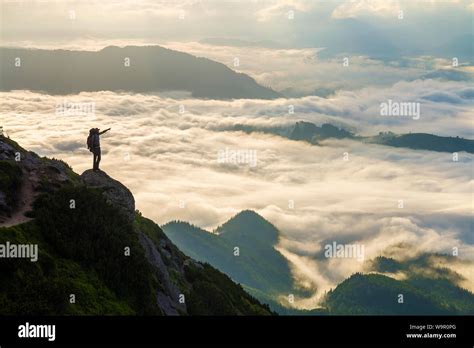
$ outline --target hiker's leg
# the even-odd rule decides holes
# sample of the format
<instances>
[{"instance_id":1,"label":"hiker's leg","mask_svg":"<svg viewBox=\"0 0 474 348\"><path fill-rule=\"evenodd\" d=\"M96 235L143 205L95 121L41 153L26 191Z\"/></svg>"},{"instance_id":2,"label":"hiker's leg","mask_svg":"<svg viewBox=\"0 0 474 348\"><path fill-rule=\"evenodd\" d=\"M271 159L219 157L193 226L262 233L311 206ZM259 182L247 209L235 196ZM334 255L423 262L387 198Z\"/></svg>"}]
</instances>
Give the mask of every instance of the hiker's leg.
<instances>
[{"instance_id":1,"label":"hiker's leg","mask_svg":"<svg viewBox=\"0 0 474 348\"><path fill-rule=\"evenodd\" d=\"M99 164L101 160L101 151L99 150L97 154L96 169L99 170Z\"/></svg>"},{"instance_id":2,"label":"hiker's leg","mask_svg":"<svg viewBox=\"0 0 474 348\"><path fill-rule=\"evenodd\" d=\"M93 153L93 170L96 170L97 164L96 165L97 157L95 150Z\"/></svg>"}]
</instances>

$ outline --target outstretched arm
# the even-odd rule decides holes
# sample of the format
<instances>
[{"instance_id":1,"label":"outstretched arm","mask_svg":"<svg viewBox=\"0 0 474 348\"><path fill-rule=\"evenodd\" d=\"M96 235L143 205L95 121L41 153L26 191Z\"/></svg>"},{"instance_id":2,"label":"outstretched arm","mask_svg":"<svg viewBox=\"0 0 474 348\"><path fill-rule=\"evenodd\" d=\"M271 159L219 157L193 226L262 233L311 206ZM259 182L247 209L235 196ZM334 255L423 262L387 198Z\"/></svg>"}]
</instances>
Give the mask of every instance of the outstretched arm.
<instances>
[{"instance_id":1,"label":"outstretched arm","mask_svg":"<svg viewBox=\"0 0 474 348\"><path fill-rule=\"evenodd\" d=\"M112 128L109 128L101 132L99 132L99 135L101 135L105 133L111 129Z\"/></svg>"}]
</instances>

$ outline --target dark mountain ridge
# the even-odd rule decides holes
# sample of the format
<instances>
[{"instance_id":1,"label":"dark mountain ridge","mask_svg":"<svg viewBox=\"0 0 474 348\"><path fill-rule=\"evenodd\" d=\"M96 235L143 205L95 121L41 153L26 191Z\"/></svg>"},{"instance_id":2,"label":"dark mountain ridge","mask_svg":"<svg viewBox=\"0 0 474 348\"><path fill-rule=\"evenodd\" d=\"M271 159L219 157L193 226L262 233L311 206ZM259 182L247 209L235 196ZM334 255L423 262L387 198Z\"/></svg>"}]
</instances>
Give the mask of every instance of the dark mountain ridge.
<instances>
[{"instance_id":1,"label":"dark mountain ridge","mask_svg":"<svg viewBox=\"0 0 474 348\"><path fill-rule=\"evenodd\" d=\"M378 144L393 147L408 148L416 150L424 150L440 152L463 152L474 153L474 140L457 137L436 136L432 134L422 133L397 134L390 132L381 132L375 136L360 136L342 127L326 123L319 126L313 123L305 121L298 121L294 125L284 126L277 126L265 128L238 124L233 126L230 130L237 131L242 131L247 133L258 132L277 135L293 140L300 141L304 141L316 145L327 139L350 139L365 142L369 144Z\"/></svg>"},{"instance_id":2,"label":"dark mountain ridge","mask_svg":"<svg viewBox=\"0 0 474 348\"><path fill-rule=\"evenodd\" d=\"M254 79L245 74L235 72L223 64L158 46L129 46L123 47L109 46L99 51L83 51L5 48L0 48L0 90L4 91L25 89L62 95L87 91L124 91L140 93L150 93L164 91L187 91L197 98L220 99L233 99L246 98L271 99L281 97L278 93L256 83Z\"/></svg>"}]
</instances>

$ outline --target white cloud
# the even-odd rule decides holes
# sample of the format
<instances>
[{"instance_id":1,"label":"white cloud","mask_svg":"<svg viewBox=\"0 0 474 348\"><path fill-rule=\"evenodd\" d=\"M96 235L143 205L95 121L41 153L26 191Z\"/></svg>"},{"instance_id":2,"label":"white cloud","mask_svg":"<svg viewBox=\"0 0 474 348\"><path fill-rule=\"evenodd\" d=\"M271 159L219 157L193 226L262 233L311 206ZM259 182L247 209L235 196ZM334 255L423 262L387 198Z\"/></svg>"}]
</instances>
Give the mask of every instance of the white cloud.
<instances>
[{"instance_id":1,"label":"white cloud","mask_svg":"<svg viewBox=\"0 0 474 348\"><path fill-rule=\"evenodd\" d=\"M372 15L386 17L391 17L395 18L397 17L401 9L399 0L359 0L355 1L351 0L352 1L347 1L335 8L332 13L332 17L337 19L346 18L358 17L362 15Z\"/></svg>"},{"instance_id":2,"label":"white cloud","mask_svg":"<svg viewBox=\"0 0 474 348\"><path fill-rule=\"evenodd\" d=\"M227 130L234 124L250 124L260 127L294 123L300 116L286 114L287 103L291 102L305 110L305 118L315 121L320 118L339 120L350 117L370 128L372 111L357 113L355 105L368 105L382 96L392 95L393 91L371 89L353 93L343 93L330 100L314 97L285 100L246 100L224 101L185 99L177 100L156 95L120 94L109 92L87 93L66 97L71 102L96 102L96 118L54 115L55 105L66 98L21 91L0 94L2 101L2 121L6 132L23 146L40 154L65 160L79 173L90 167L91 155L85 148L77 148L81 143L84 147L88 129L92 127L113 127L102 139L103 154L102 167L108 174L126 184L134 194L138 209L158 223L180 218L210 230L242 209L254 209L281 229L283 237L279 247L293 264L295 277L305 287L317 290L310 298L297 300L300 306L314 306L322 293L362 267L358 261L345 259L323 260L317 259L323 243L333 240L362 243L365 247L366 259L376 256L402 243L409 243L410 247L396 253L396 257L408 257L422 251L449 252L454 245L458 247L463 258L473 255L472 247L465 238L463 221L472 213L472 154L461 153L459 162L452 162L451 154L391 148L352 141L327 141L319 147L266 134L234 132ZM222 165L217 162L217 151L224 149L255 149L258 159L256 168L246 165ZM449 121L437 115L421 127L464 127L469 118L454 113ZM395 87L394 92L410 91L416 95L444 87L432 81L424 83L415 81ZM455 91L460 85L456 83L444 83L446 89ZM180 103L186 106L187 113L178 113ZM294 200L296 209L289 209L288 200ZM399 199L404 199L404 209L397 208ZM343 161L343 152L349 152L349 161ZM439 217L441 222L431 219L433 215ZM420 127L420 123L412 123L412 127ZM325 109L330 115L320 114Z\"/></svg>"},{"instance_id":3,"label":"white cloud","mask_svg":"<svg viewBox=\"0 0 474 348\"><path fill-rule=\"evenodd\" d=\"M288 20L289 11L298 12L306 12L313 9L317 4L317 2L310 1L304 0L277 0L279 1L274 1L260 9L256 12L256 16L257 20L263 22L271 20L277 17L284 18L284 15Z\"/></svg>"}]
</instances>

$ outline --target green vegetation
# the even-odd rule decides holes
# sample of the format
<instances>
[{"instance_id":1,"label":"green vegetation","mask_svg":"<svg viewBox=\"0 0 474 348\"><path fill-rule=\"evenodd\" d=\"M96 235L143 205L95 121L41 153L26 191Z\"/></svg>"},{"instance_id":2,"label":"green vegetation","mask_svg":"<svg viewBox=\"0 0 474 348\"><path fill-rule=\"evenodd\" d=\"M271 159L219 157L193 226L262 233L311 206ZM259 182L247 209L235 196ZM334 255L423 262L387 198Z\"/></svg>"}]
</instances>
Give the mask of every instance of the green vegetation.
<instances>
[{"instance_id":1,"label":"green vegetation","mask_svg":"<svg viewBox=\"0 0 474 348\"><path fill-rule=\"evenodd\" d=\"M267 315L274 314L267 305L263 305L245 291L240 285L236 284L226 275L220 272L208 264L202 264L190 259L185 255L174 245L169 240L159 226L152 221L137 214L135 220L136 229L149 236L161 254L171 279L182 290L186 297L187 313L190 315ZM180 271L183 268L184 274Z\"/></svg>"},{"instance_id":2,"label":"green vegetation","mask_svg":"<svg viewBox=\"0 0 474 348\"><path fill-rule=\"evenodd\" d=\"M75 314L160 314L154 295L157 284L153 277L148 263L138 242L138 238L133 229L116 209L108 204L99 192L83 187L63 188L52 194L44 195L36 201L33 213L36 218L32 222L1 230L0 241L14 243L38 243L40 252L39 260L35 263L28 260L7 259L1 263L0 284L2 302L0 313L5 314L39 314L52 315ZM70 305L68 294L76 294L77 304ZM70 199L75 199L76 209L70 209ZM131 251L130 256L125 256L125 247L129 247Z\"/></svg>"},{"instance_id":3,"label":"green vegetation","mask_svg":"<svg viewBox=\"0 0 474 348\"><path fill-rule=\"evenodd\" d=\"M114 314L121 315L134 314L135 312L126 301L120 300L105 284L93 269L86 269L76 262L58 257L42 238L42 232L34 222L24 224L8 228L0 228L0 243L3 244L7 241L20 244L39 244L39 257L37 262L32 262L28 259L5 259L0 262L0 315L93 315ZM74 294L76 298L76 304L70 304L70 294Z\"/></svg>"},{"instance_id":4,"label":"green vegetation","mask_svg":"<svg viewBox=\"0 0 474 348\"><path fill-rule=\"evenodd\" d=\"M13 160L9 161L4 160L0 162L0 190L5 196L4 203L3 205L0 199L0 212L6 212L8 215L11 211L11 207L15 207L17 203L17 196L21 186L22 175L22 171L19 165Z\"/></svg>"},{"instance_id":5,"label":"green vegetation","mask_svg":"<svg viewBox=\"0 0 474 348\"><path fill-rule=\"evenodd\" d=\"M278 230L253 211L243 211L218 228L214 234L183 222L172 222L162 227L166 234L186 253L194 258L211 264L242 284L245 290L263 302L269 304L272 309L282 315L329 315L333 314L374 315L390 314L397 315L434 314L459 314L474 313L474 295L456 285L460 279L459 275L448 269L433 266L432 257L443 257L448 261L449 256L426 254L401 262L387 257L377 257L369 263L371 272L388 273L389 276L377 274L356 274L345 280L327 294L321 308L302 310L286 307L279 303L279 297L291 292L297 296L309 296L300 290L292 288L292 280L286 261L273 247L278 242ZM395 280L389 275L400 271L406 275L406 280ZM241 249L238 257L233 256L233 249L236 245ZM404 295L404 304L398 304L398 294Z\"/></svg>"},{"instance_id":6,"label":"green vegetation","mask_svg":"<svg viewBox=\"0 0 474 348\"><path fill-rule=\"evenodd\" d=\"M243 290L242 286L234 284L229 277L213 268L209 264L197 265L190 263L185 265L185 272L187 280L192 284L191 290L188 296L188 313L192 315L268 315L273 314L267 304L263 305Z\"/></svg>"},{"instance_id":7,"label":"green vegetation","mask_svg":"<svg viewBox=\"0 0 474 348\"><path fill-rule=\"evenodd\" d=\"M218 228L215 233L208 232L184 222L172 222L162 227L167 235L183 252L197 260L211 264L243 285L258 290L267 294L276 295L280 293L288 293L292 288L292 278L288 263L278 251L274 249L274 245L278 242L279 234L278 230L271 224L253 211L243 211ZM239 247L239 256L234 255L234 247Z\"/></svg>"},{"instance_id":8,"label":"green vegetation","mask_svg":"<svg viewBox=\"0 0 474 348\"><path fill-rule=\"evenodd\" d=\"M365 275L356 273L337 286L335 290L330 291L327 295L325 303L330 313L335 314L378 315L387 314L406 315L415 314L449 314L446 310L436 305L437 304L419 290L407 283L390 278L382 275L374 274ZM403 294L404 304L398 303L399 294Z\"/></svg>"},{"instance_id":9,"label":"green vegetation","mask_svg":"<svg viewBox=\"0 0 474 348\"><path fill-rule=\"evenodd\" d=\"M154 304L154 289L156 285L150 275L151 270L131 225L116 208L106 203L105 199L99 191L83 187L62 188L53 194L44 196L36 201L35 206L36 223L42 231L45 239L60 257L74 260L87 269L93 269L110 288L121 298L126 299L139 314L154 314L158 312ZM70 209L71 199L75 200L75 209ZM130 256L125 256L125 248L129 248Z\"/></svg>"},{"instance_id":10,"label":"green vegetation","mask_svg":"<svg viewBox=\"0 0 474 348\"><path fill-rule=\"evenodd\" d=\"M217 229L214 234L184 222L171 222L162 227L166 235L187 255L199 261L208 263L226 274L239 283L251 294L263 302L270 304L272 309L285 314L282 306L278 305L277 298L280 294L299 293L292 287L293 281L287 260L273 247L277 244L279 237L279 232L273 225L254 212L246 209L238 214ZM239 247L239 256L234 256L234 247Z\"/></svg>"},{"instance_id":11,"label":"green vegetation","mask_svg":"<svg viewBox=\"0 0 474 348\"><path fill-rule=\"evenodd\" d=\"M433 315L474 314L474 294L455 285L463 277L449 269L437 266L435 260L440 258L447 262L451 261L453 257L439 254L423 254L414 258L402 261L398 261L392 258L378 257L369 262L369 270L380 273L398 273L404 276L402 280L397 280L382 274L355 274L348 278L327 294L324 304L329 314L350 314L377 315L381 314L400 315ZM398 302L399 294L403 295L403 303Z\"/></svg>"}]
</instances>

